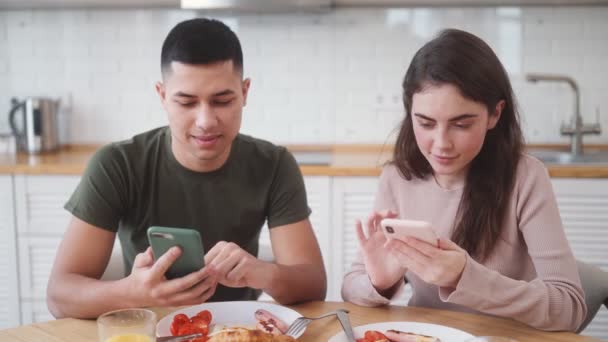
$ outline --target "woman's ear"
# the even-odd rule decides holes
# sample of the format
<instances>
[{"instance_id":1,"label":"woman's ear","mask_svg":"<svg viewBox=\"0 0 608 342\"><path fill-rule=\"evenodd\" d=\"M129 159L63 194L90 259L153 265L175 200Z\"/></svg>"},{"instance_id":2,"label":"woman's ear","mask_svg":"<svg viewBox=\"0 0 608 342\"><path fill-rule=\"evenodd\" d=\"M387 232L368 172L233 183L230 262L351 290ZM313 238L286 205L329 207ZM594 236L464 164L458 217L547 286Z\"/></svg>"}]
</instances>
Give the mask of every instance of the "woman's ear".
<instances>
[{"instance_id":1,"label":"woman's ear","mask_svg":"<svg viewBox=\"0 0 608 342\"><path fill-rule=\"evenodd\" d=\"M496 105L495 109L494 110L489 116L488 124L487 129L489 130L494 128L498 122L501 116L501 115L506 103L505 100L500 100Z\"/></svg>"}]
</instances>

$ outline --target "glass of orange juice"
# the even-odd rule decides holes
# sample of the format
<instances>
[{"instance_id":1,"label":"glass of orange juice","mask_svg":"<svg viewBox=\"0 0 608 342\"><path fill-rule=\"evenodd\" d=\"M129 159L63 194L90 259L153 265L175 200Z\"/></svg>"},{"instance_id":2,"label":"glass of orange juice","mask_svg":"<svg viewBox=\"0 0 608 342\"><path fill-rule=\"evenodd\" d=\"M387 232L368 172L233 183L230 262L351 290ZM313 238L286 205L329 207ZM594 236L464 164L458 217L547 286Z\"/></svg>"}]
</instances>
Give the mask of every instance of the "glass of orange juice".
<instances>
[{"instance_id":1,"label":"glass of orange juice","mask_svg":"<svg viewBox=\"0 0 608 342\"><path fill-rule=\"evenodd\" d=\"M97 319L98 333L100 342L155 342L155 328L157 319L156 314L152 311L145 309L133 308L135 309L125 309L108 312L102 315Z\"/></svg>"}]
</instances>

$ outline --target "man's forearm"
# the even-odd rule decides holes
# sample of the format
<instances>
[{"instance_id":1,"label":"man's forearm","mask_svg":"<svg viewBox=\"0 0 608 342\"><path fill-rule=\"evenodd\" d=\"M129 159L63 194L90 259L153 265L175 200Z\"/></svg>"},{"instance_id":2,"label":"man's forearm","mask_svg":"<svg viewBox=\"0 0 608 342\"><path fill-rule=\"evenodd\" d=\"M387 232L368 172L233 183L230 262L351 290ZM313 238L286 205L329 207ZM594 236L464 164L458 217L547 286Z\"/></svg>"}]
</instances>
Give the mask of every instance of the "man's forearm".
<instances>
[{"instance_id":1,"label":"man's forearm","mask_svg":"<svg viewBox=\"0 0 608 342\"><path fill-rule=\"evenodd\" d=\"M288 265L271 264L267 285L262 289L271 296L278 302L282 304L289 304L299 302L317 300L325 300L327 285L326 275L323 266L319 266L310 264L294 265Z\"/></svg>"},{"instance_id":2,"label":"man's forearm","mask_svg":"<svg viewBox=\"0 0 608 342\"><path fill-rule=\"evenodd\" d=\"M96 318L101 314L109 311L133 306L137 306L132 303L133 298L128 298L126 286L124 279L113 281L103 281L75 274L69 274L63 276L59 279L52 281L47 292L47 305L52 314L57 318L73 317L74 318Z\"/></svg>"}]
</instances>

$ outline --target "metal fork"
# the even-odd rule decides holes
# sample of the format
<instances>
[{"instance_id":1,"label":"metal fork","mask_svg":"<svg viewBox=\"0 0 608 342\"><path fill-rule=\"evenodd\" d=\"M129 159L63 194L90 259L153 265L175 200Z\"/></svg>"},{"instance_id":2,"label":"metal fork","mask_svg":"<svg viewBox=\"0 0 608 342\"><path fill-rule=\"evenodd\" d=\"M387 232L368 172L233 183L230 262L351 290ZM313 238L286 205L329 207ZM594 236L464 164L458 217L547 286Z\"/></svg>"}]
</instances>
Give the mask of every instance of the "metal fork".
<instances>
[{"instance_id":1,"label":"metal fork","mask_svg":"<svg viewBox=\"0 0 608 342\"><path fill-rule=\"evenodd\" d=\"M298 335L314 320L320 319L334 315L337 315L338 311L341 311L346 313L350 312L348 310L341 309L334 311L313 318L306 317L302 316L293 321L284 334L289 336L294 337Z\"/></svg>"}]
</instances>

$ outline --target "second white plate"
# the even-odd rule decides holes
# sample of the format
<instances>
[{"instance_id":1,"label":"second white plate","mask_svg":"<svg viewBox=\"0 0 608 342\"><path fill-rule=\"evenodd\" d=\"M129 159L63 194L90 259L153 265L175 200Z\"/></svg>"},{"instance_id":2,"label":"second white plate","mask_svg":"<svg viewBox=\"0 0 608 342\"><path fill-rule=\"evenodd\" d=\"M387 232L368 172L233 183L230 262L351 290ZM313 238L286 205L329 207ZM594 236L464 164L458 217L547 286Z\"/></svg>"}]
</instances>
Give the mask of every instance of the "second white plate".
<instances>
[{"instance_id":1,"label":"second white plate","mask_svg":"<svg viewBox=\"0 0 608 342\"><path fill-rule=\"evenodd\" d=\"M463 342L475 336L461 330L445 326L425 323L411 322L380 322L382 323L377 323L358 326L353 328L354 333L356 338L362 338L367 330L375 330L383 333L390 329L437 337L443 342ZM330 338L328 342L348 342L343 331Z\"/></svg>"}]
</instances>

